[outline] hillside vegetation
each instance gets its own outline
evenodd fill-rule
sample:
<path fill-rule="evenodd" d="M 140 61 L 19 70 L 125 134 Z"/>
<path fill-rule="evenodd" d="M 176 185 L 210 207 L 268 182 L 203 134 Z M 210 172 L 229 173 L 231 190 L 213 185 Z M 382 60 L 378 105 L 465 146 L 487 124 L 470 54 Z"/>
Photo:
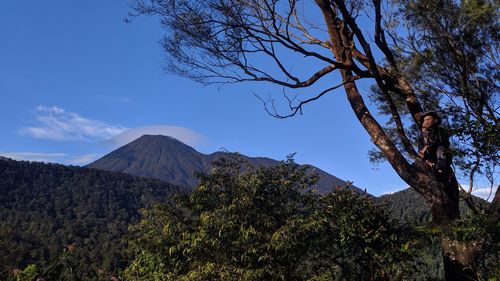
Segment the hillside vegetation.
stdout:
<path fill-rule="evenodd" d="M 128 280 L 401 280 L 408 277 L 421 275 L 430 276 L 419 263 L 425 263 L 418 250 L 423 246 L 412 232 L 405 232 L 389 219 L 387 211 L 373 203 L 371 198 L 352 191 L 342 189 L 324 196 L 318 196 L 305 190 L 317 181 L 317 177 L 309 175 L 305 170 L 290 160 L 281 165 L 242 172 L 238 162 L 218 161 L 212 173 L 202 177 L 200 184 L 191 194 L 177 197 L 174 204 L 159 206 L 144 212 L 141 221 L 133 227 L 134 238 L 129 243 L 136 257 L 124 273 Z"/>
<path fill-rule="evenodd" d="M 420 224 L 430 223 L 432 219 L 430 208 L 423 198 L 412 188 L 408 188 L 403 190 L 389 194 L 383 195 L 374 199 L 378 203 L 389 209 L 390 217 L 402 223 L 421 225 Z M 488 204 L 485 200 L 478 197 L 472 196 L 473 204 L 482 211 Z M 472 211 L 462 199 L 459 206 L 462 216 L 469 214 Z"/>
<path fill-rule="evenodd" d="M 157 180 L 135 177 L 129 175 L 76 167 L 68 167 L 61 165 L 9 160 L 0 160 L 0 280 L 4 280 L 8 270 L 23 268 L 32 262 L 42 266 L 49 264 L 53 258 L 60 256 L 65 251 L 71 251 L 72 278 L 84 280 L 97 276 L 99 269 L 105 272 L 114 271 L 124 267 L 128 260 L 122 239 L 127 232 L 128 224 L 139 220 L 139 209 L 151 206 L 155 203 L 165 202 L 169 195 L 178 191 L 178 187 Z"/>
<path fill-rule="evenodd" d="M 473 270 L 480 281 L 500 275 L 500 225 L 492 225 L 480 215 L 466 215 L 452 226 L 449 233 L 443 233 L 425 222 L 430 214 L 410 190 L 378 198 L 341 188 L 322 196 L 309 190 L 319 178 L 290 159 L 272 167 L 253 167 L 240 159 L 221 159 L 215 162 L 210 173 L 200 175 L 200 183 L 191 193 L 161 181 L 92 169 L 40 163 L 0 160 L 0 280 L 30 281 L 42 277 L 52 280 L 107 280 L 114 275 L 130 280 L 438 280 L 443 278 L 443 264 L 438 240 L 445 237 L 456 242 L 477 245 L 481 251 L 475 258 Z"/>

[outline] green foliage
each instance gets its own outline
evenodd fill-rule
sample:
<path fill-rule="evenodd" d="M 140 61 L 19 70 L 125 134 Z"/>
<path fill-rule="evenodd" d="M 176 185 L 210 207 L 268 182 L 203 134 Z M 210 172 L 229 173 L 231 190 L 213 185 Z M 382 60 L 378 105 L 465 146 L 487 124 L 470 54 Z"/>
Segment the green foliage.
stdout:
<path fill-rule="evenodd" d="M 375 200 L 390 209 L 391 217 L 400 223 L 413 225 L 418 234 L 420 242 L 423 247 L 421 255 L 421 260 L 428 270 L 433 272 L 435 276 L 439 276 L 441 268 L 433 266 L 442 258 L 441 247 L 441 240 L 450 241 L 459 246 L 458 250 L 459 254 L 464 246 L 472 253 L 474 253 L 474 261 L 471 267 L 479 280 L 490 280 L 492 278 L 500 276 L 500 255 L 500 225 L 493 223 L 487 215 L 473 213 L 462 200 L 460 204 L 461 218 L 451 223 L 447 229 L 441 229 L 436 227 L 431 224 L 431 214 L 430 209 L 425 202 L 417 192 L 410 188 L 393 194 L 381 196 Z M 475 203 L 480 210 L 486 210 L 488 206 L 487 202 L 479 198 L 474 198 Z M 464 256 L 470 253 L 465 251 Z"/>
<path fill-rule="evenodd" d="M 36 264 L 37 269 L 47 269 L 65 254 L 64 249 L 72 249 L 71 259 L 64 259 L 64 264 L 72 267 L 73 276 L 69 278 L 52 278 L 49 280 L 90 280 L 100 278 L 99 269 L 109 275 L 124 268 L 128 259 L 122 238 L 127 231 L 128 223 L 137 222 L 140 216 L 138 209 L 167 200 L 169 194 L 178 191 L 177 187 L 155 180 L 134 177 L 123 174 L 60 165 L 0 160 L 0 280 L 4 280 L 15 269 L 24 268 L 30 272 L 36 267 L 27 265 Z"/>
<path fill-rule="evenodd" d="M 20 272 L 18 276 L 16 276 L 16 279 L 20 281 L 27 281 L 32 280 L 40 276 L 40 271 L 38 267 L 34 264 L 29 264 L 25 269 Z"/>
<path fill-rule="evenodd" d="M 491 219 L 484 215 L 470 215 L 453 222 L 451 226 L 451 230 L 448 236 L 452 239 L 465 242 L 469 245 L 478 249 L 479 250 L 475 260 L 474 268 L 480 280 L 489 280 L 500 277 L 500 221 L 493 222 Z"/>
<path fill-rule="evenodd" d="M 455 165 L 470 178 L 479 174 L 491 181 L 495 169 L 500 163 L 499 155 L 500 141 L 497 135 L 500 130 L 499 116 L 498 83 L 500 73 L 497 62 L 500 39 L 500 31 L 498 2 L 489 0 L 394 0 L 394 16 L 405 31 L 392 29 L 395 42 L 393 47 L 397 54 L 399 64 L 412 85 L 425 110 L 433 110 L 439 112 L 451 134 L 454 147 Z M 390 115 L 383 96 L 374 91 L 371 98 L 378 105 L 381 112 Z M 395 103 L 404 115 L 408 116 L 401 103 L 402 98 L 394 95 Z M 414 127 L 407 126 L 410 135 L 417 136 Z M 379 155 L 372 151 L 372 159 L 380 160 Z M 389 127 L 394 128 L 393 120 L 389 120 Z"/>
<path fill-rule="evenodd" d="M 70 262 L 72 258 L 72 248 L 67 248 L 61 255 L 56 257 L 49 262 L 45 268 L 43 268 L 36 264 L 31 264 L 27 265 L 24 269 L 20 270 L 14 270 L 9 276 L 5 276 L 7 281 L 27 281 L 38 280 L 38 278 L 43 278 L 46 280 L 77 280 Z"/>
<path fill-rule="evenodd" d="M 383 195 L 373 200 L 388 209 L 391 218 L 402 224 L 419 225 L 424 225 L 430 223 L 432 219 L 430 208 L 423 198 L 412 188 L 407 188 L 407 189 L 390 194 Z M 489 206 L 486 201 L 478 197 L 472 196 L 471 200 L 473 200 L 474 204 L 480 211 L 484 211 Z M 471 216 L 472 212 L 465 202 L 461 200 L 459 205 L 461 216 Z"/>
<path fill-rule="evenodd" d="M 394 227 L 385 209 L 378 207 L 369 198 L 347 190 L 339 190 L 325 196 L 317 196 L 305 190 L 318 180 L 290 160 L 271 168 L 242 168 L 237 161 L 220 160 L 210 175 L 202 175 L 200 185 L 189 195 L 176 196 L 175 204 L 161 205 L 143 211 L 141 221 L 131 227 L 132 234 L 128 245 L 135 255 L 133 262 L 125 269 L 125 276 L 130 280 L 337 280 L 336 278 L 351 280 L 402 280 L 412 272 L 418 274 L 417 262 L 412 262 L 418 250 L 418 242 Z"/>
<path fill-rule="evenodd" d="M 386 207 L 390 212 L 391 218 L 396 220 L 401 223 L 405 223 L 417 225 L 430 222 L 432 217 L 430 209 L 423 198 L 412 188 L 408 188 L 408 189 L 391 194 L 383 195 L 375 200 L 380 204 Z"/>

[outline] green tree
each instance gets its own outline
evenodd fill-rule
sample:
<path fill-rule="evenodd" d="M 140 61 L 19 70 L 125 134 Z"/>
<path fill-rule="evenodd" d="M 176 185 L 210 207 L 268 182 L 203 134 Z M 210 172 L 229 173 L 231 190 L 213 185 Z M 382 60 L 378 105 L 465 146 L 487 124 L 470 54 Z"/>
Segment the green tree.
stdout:
<path fill-rule="evenodd" d="M 128 224 L 138 221 L 140 214 L 138 209 L 168 200 L 169 195 L 184 189 L 158 180 L 135 177 L 123 174 L 84 168 L 24 161 L 0 160 L 0 280 L 6 280 L 14 269 L 22 269 L 33 263 L 31 272 L 43 273 L 43 271 L 32 271 L 37 268 L 41 270 L 48 269 L 52 272 L 54 262 L 70 253 L 62 249 L 71 249 L 71 259 L 64 258 L 64 267 L 73 274 L 71 278 L 66 275 L 59 277 L 60 280 L 96 280 L 122 270 L 128 262 L 128 257 L 122 238 L 127 232 Z M 46 278 L 51 276 L 41 274 Z M 57 280 L 55 277 L 48 280 Z"/>
<path fill-rule="evenodd" d="M 497 9 L 492 1 L 417 0 L 413 1 L 369 1 L 317 0 L 314 5 L 299 4 L 297 0 L 249 1 L 226 0 L 192 1 L 147 1 L 137 0 L 133 9 L 136 14 L 158 15 L 167 32 L 161 43 L 168 55 L 166 68 L 173 73 L 205 83 L 230 83 L 250 81 L 266 81 L 291 89 L 321 86 L 320 82 L 340 73 L 340 84 L 328 86 L 316 96 L 306 97 L 297 103 L 289 99 L 291 113 L 283 116 L 272 110 L 267 110 L 277 117 L 289 117 L 301 112 L 303 106 L 336 89 L 343 87 L 354 112 L 380 152 L 402 179 L 421 194 L 431 206 L 435 223 L 443 226 L 458 216 L 458 184 L 454 176 L 445 181 L 438 180 L 432 171 L 426 170 L 417 152 L 416 145 L 420 132 L 411 130 L 412 126 L 419 127 L 420 117 L 424 110 L 452 108 L 442 107 L 439 102 L 445 91 L 455 103 L 452 112 L 461 112 L 455 124 L 458 139 L 465 141 L 462 151 L 468 155 L 466 168 L 477 171 L 480 167 L 475 167 L 474 157 L 479 157 L 481 163 L 498 162 L 499 141 L 494 136 L 498 129 L 497 92 L 496 79 L 498 75 L 495 59 L 498 38 Z M 385 129 L 367 107 L 356 83 L 360 78 L 375 81 L 376 99 L 390 116 L 393 130 Z M 293 55 L 299 56 L 305 66 L 317 67 L 309 77 L 302 71 L 292 71 Z M 410 32 L 390 33 L 401 25 L 410 27 Z M 371 33 L 361 29 L 360 24 L 371 28 Z M 446 74 L 448 78 L 440 76 L 434 77 L 437 73 Z M 427 84 L 434 86 L 431 92 Z"/>
<path fill-rule="evenodd" d="M 339 88 L 343 88 L 353 111 L 382 156 L 405 182 L 419 193 L 431 208 L 433 222 L 445 229 L 459 216 L 459 185 L 455 174 L 440 180 L 432 169 L 427 169 L 417 152 L 418 139 L 422 137 L 419 130 L 421 117 L 424 111 L 439 109 L 451 123 L 461 156 L 456 158 L 473 180 L 477 173 L 488 175 L 498 166 L 498 152 L 500 148 L 498 137 L 498 66 L 496 59 L 499 38 L 498 27 L 498 7 L 495 1 L 481 0 L 454 1 L 450 0 L 386 0 L 315 0 L 311 5 L 295 0 L 230 0 L 182 1 L 166 0 L 150 1 L 136 0 L 131 17 L 143 14 L 159 16 L 166 33 L 161 43 L 168 56 L 166 68 L 173 73 L 204 83 L 231 83 L 251 81 L 268 82 L 290 90 L 309 88 L 316 95 L 299 94 L 305 96 L 299 100 L 288 98 L 291 112 L 287 115 L 277 112 L 272 100 L 265 105 L 268 112 L 277 117 L 286 118 L 302 112 L 304 106 Z M 357 83 L 361 79 L 373 81 L 375 99 L 391 120 L 385 129 L 380 118 L 371 112 Z M 489 213 L 494 221 L 500 217 L 500 188 L 496 193 Z M 305 70 L 293 67 L 299 60 Z M 409 27 L 409 31 L 397 32 L 403 27 Z"/>
<path fill-rule="evenodd" d="M 494 178 L 500 160 L 498 152 L 500 147 L 498 115 L 498 57 L 499 30 L 497 9 L 498 5 L 491 1 L 456 1 L 396 0 L 392 12 L 392 21 L 405 23 L 402 25 L 394 25 L 388 31 L 394 40 L 393 48 L 400 64 L 414 88 L 416 94 L 426 109 L 440 112 L 445 119 L 446 125 L 453 136 L 455 164 L 463 181 L 469 181 L 468 194 L 472 192 L 477 176 L 488 181 L 492 189 L 495 183 Z M 391 115 L 385 99 L 375 88 L 372 98 L 378 105 L 381 113 Z M 402 100 L 393 94 L 400 111 L 404 112 Z M 387 131 L 395 131 L 395 125 L 392 119 L 386 128 Z M 414 126 L 407 126 L 413 136 L 417 133 Z"/>
<path fill-rule="evenodd" d="M 66 248 L 63 253 L 58 256 L 54 257 L 48 264 L 45 268 L 39 265 L 35 264 L 31 264 L 27 265 L 24 269 L 20 270 L 21 269 L 16 270 L 10 275 L 3 274 L 4 276 L 0 275 L 0 277 L 5 278 L 2 280 L 11 281 L 30 281 L 42 279 L 45 280 L 80 280 L 75 275 L 70 261 L 72 258 L 71 253 L 73 249 Z"/>
<path fill-rule="evenodd" d="M 201 183 L 191 194 L 178 196 L 175 204 L 158 206 L 143 212 L 142 221 L 131 227 L 132 235 L 129 244 L 136 256 L 124 273 L 129 280 L 371 280 L 375 279 L 400 280 L 412 272 L 417 272 L 416 264 L 410 262 L 416 251 L 415 241 L 401 235 L 388 218 L 388 212 L 374 204 L 370 198 L 348 190 L 339 190 L 322 197 L 306 191 L 318 178 L 310 175 L 291 160 L 273 168 L 241 168 L 239 163 L 222 159 L 211 174 L 201 176 Z"/>

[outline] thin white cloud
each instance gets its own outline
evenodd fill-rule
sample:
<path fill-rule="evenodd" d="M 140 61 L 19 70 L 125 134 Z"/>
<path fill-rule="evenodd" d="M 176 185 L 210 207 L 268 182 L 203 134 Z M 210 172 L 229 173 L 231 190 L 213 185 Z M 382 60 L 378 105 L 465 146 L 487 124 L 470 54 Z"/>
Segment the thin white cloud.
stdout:
<path fill-rule="evenodd" d="M 69 165 L 83 165 L 88 164 L 93 161 L 99 158 L 101 156 L 98 154 L 74 155 L 70 155 L 66 153 L 51 153 L 29 152 L 0 152 L 0 156 L 20 161 L 30 161 L 52 163 L 57 163 Z"/>
<path fill-rule="evenodd" d="M 396 188 L 388 190 L 386 190 L 380 193 L 379 195 L 374 195 L 376 196 L 391 195 L 398 192 L 406 189 L 410 187 L 403 187 L 401 188 Z"/>
<path fill-rule="evenodd" d="M 200 134 L 192 130 L 186 128 L 174 126 L 158 125 L 153 126 L 148 126 L 129 129 L 105 141 L 114 146 L 121 146 L 126 144 L 144 135 L 160 135 L 169 136 L 175 138 L 184 143 L 192 146 L 204 142 L 205 138 Z"/>
<path fill-rule="evenodd" d="M 58 162 L 62 159 L 68 156 L 66 153 L 47 153 L 27 152 L 0 152 L 0 155 L 12 159 L 21 161 L 22 160 L 27 161 L 48 162 Z"/>
<path fill-rule="evenodd" d="M 116 135 L 126 130 L 126 127 L 109 124 L 103 121 L 90 119 L 83 117 L 76 113 L 66 111 L 62 108 L 55 106 L 49 107 L 40 105 L 35 110 L 36 125 L 31 127 L 25 127 L 19 130 L 20 134 L 29 136 L 40 139 L 46 139 L 59 141 L 64 140 L 76 140 L 97 141 L 107 139 Z"/>
<path fill-rule="evenodd" d="M 90 163 L 97 159 L 102 155 L 96 154 L 85 154 L 87 155 L 74 156 L 66 162 L 67 164 L 76 165 L 85 165 Z"/>
<path fill-rule="evenodd" d="M 497 188 L 494 186 L 492 187 L 488 187 L 489 184 L 483 183 L 481 183 L 473 187 L 472 192 L 471 194 L 480 198 L 491 201 L 493 198 L 495 194 Z M 465 192 L 469 192 L 469 184 L 463 183 L 459 184 Z"/>
<path fill-rule="evenodd" d="M 473 189 L 472 194 L 483 199 L 491 201 L 493 198 L 497 189 L 496 187 L 491 188 L 489 187 L 483 187 L 479 188 Z"/>

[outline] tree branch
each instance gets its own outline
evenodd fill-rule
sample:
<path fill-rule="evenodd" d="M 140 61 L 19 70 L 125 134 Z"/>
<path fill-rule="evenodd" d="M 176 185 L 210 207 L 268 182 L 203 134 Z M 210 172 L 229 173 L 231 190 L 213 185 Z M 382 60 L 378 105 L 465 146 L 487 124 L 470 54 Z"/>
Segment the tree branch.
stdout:
<path fill-rule="evenodd" d="M 268 108 L 269 100 L 265 101 L 259 96 L 254 93 L 257 98 L 263 102 L 266 112 L 271 116 L 280 119 L 284 119 L 295 116 L 298 113 L 302 114 L 303 106 L 309 103 L 317 100 L 329 92 L 330 92 L 343 86 L 348 83 L 355 81 L 361 78 L 360 76 L 353 76 L 350 80 L 324 90 L 317 95 L 311 98 L 301 101 L 297 105 L 293 105 L 294 99 L 288 98 L 285 94 L 285 97 L 288 101 L 291 113 L 284 115 L 279 114 L 274 105 L 274 100 L 270 100 L 271 104 L 272 111 Z"/>

